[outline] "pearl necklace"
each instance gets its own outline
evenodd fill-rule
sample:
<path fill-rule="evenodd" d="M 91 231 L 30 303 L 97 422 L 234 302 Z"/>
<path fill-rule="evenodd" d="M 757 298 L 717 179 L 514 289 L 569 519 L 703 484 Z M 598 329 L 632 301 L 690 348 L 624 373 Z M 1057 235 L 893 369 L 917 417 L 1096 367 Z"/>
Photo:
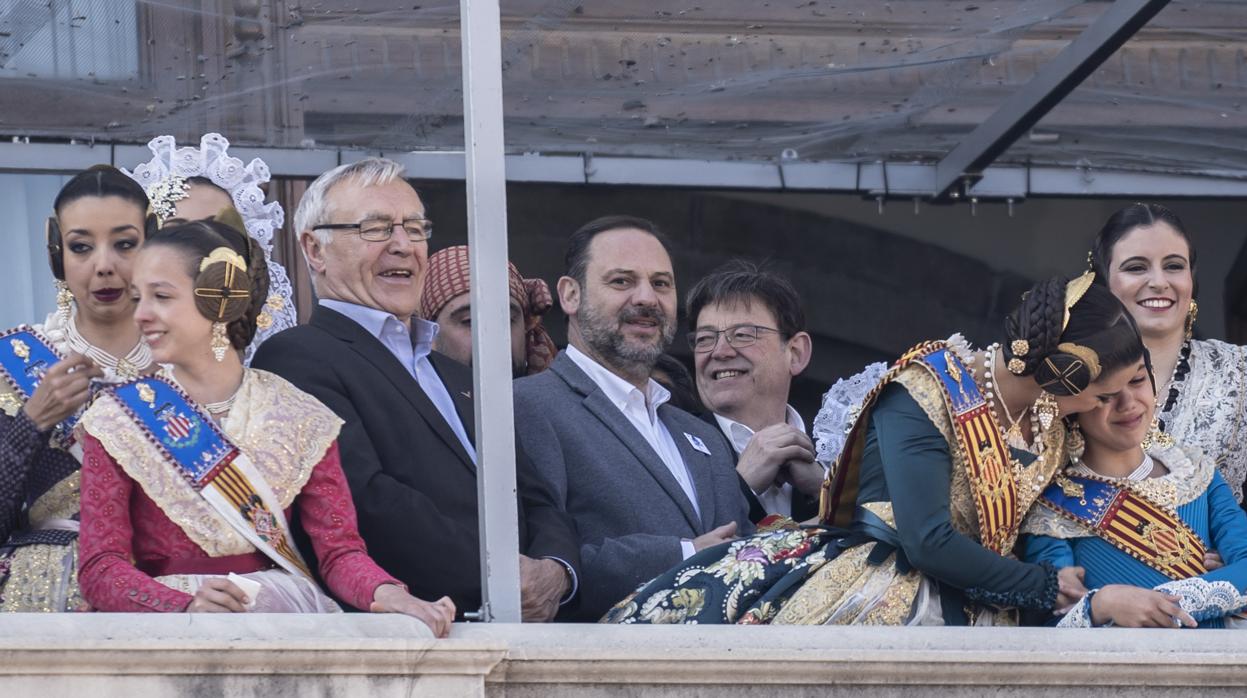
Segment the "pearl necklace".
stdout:
<path fill-rule="evenodd" d="M 68 317 L 64 327 L 66 345 L 71 351 L 84 355 L 89 358 L 98 366 L 106 370 L 111 370 L 119 380 L 125 381 L 137 378 L 142 370 L 148 367 L 152 362 L 151 349 L 141 337 L 136 344 L 125 357 L 118 358 L 92 344 L 81 335 L 76 325 L 76 305 L 74 311 Z"/>
<path fill-rule="evenodd" d="M 221 401 L 208 403 L 199 403 L 209 414 L 214 420 L 219 422 L 221 417 L 228 414 L 234 405 L 242 386 L 241 381 L 237 390 L 226 399 Z M 185 389 L 179 381 L 177 380 L 171 367 L 162 367 L 161 374 L 168 378 L 185 393 Z M 246 380 L 245 373 L 243 383 Z"/>
<path fill-rule="evenodd" d="M 1031 408 L 1025 407 L 1016 419 L 1010 412 L 1002 392 L 997 394 L 995 372 L 996 364 L 995 355 L 1001 347 L 1000 343 L 994 343 L 985 348 L 985 358 L 984 363 L 985 371 L 986 397 L 992 415 L 997 424 L 1002 424 L 997 409 L 997 400 L 1008 421 L 1008 428 L 1004 434 L 1007 445 L 1014 448 L 1042 454 L 1044 445 L 1036 414 L 1030 412 L 1033 443 L 1028 444 L 1023 436 L 1020 420 Z"/>
<path fill-rule="evenodd" d="M 1154 460 L 1149 454 L 1145 453 L 1143 459 L 1140 465 L 1133 471 L 1123 478 L 1108 478 L 1111 479 L 1122 479 L 1130 481 L 1142 481 L 1148 479 L 1154 468 Z M 1070 468 L 1080 475 L 1089 475 L 1099 477 L 1107 477 L 1096 472 L 1083 461 Z"/>
<path fill-rule="evenodd" d="M 226 399 L 222 401 L 210 403 L 204 403 L 203 406 L 210 414 L 217 417 L 225 415 L 230 411 L 236 400 L 238 393 L 237 391 Z"/>

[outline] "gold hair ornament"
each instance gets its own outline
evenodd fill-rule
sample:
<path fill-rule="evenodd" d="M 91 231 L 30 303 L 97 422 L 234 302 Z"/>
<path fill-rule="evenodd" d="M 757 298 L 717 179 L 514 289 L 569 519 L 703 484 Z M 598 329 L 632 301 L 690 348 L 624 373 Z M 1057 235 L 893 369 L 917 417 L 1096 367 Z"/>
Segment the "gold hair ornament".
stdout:
<path fill-rule="evenodd" d="M 1101 373 L 1102 369 L 1097 352 L 1086 346 L 1068 342 L 1057 345 L 1057 350 L 1075 356 L 1085 364 L 1089 372 L 1091 382 L 1096 380 Z"/>
<path fill-rule="evenodd" d="M 1081 394 L 1082 390 L 1072 379 L 1079 368 L 1087 368 L 1089 372 L 1091 368 L 1080 359 L 1072 362 L 1063 369 L 1058 368 L 1050 356 L 1043 360 L 1048 369 L 1055 377 L 1045 382 L 1039 384 L 1046 392 L 1049 387 L 1059 384 L 1064 388 L 1067 394 L 1072 396 Z"/>
<path fill-rule="evenodd" d="M 238 284 L 238 274 L 247 275 L 247 266 L 241 255 L 232 249 L 222 246 L 214 249 L 199 263 L 200 279 L 197 279 L 193 294 L 198 297 L 219 300 L 215 310 L 215 316 L 208 317 L 217 321 L 226 320 L 230 304 L 235 301 L 247 302 L 250 298 L 249 281 L 244 285 Z M 204 285 L 203 273 L 216 264 L 224 264 L 224 273 L 219 284 Z"/>
<path fill-rule="evenodd" d="M 1095 274 L 1093 271 L 1088 271 L 1082 275 L 1068 282 L 1065 289 L 1064 314 L 1062 329 L 1062 334 L 1068 326 L 1070 319 L 1070 311 L 1083 297 L 1094 282 Z"/>
<path fill-rule="evenodd" d="M 244 273 L 247 271 L 247 264 L 240 254 L 231 248 L 223 246 L 214 249 L 202 260 L 199 266 L 199 271 L 203 272 L 211 265 L 217 263 L 224 263 L 235 267 Z"/>
<path fill-rule="evenodd" d="M 213 216 L 213 220 L 229 226 L 243 235 L 249 237 L 248 233 L 244 220 L 235 207 L 231 205 L 223 208 Z"/>

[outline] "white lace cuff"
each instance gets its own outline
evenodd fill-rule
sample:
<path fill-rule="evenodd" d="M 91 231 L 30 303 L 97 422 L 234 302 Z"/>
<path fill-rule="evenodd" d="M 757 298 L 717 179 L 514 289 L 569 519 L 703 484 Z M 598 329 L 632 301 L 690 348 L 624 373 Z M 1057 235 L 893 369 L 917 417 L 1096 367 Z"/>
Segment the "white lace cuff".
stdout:
<path fill-rule="evenodd" d="M 1091 600 L 1100 589 L 1094 589 L 1089 591 L 1080 601 L 1076 603 L 1056 626 L 1062 628 L 1078 628 L 1107 627 L 1112 625 L 1111 621 L 1101 626 L 1094 626 L 1091 609 Z"/>
<path fill-rule="evenodd" d="M 1236 613 L 1247 607 L 1247 597 L 1243 596 L 1234 585 L 1227 581 L 1210 582 L 1198 577 L 1183 579 L 1169 582 L 1153 587 L 1156 590 L 1180 597 L 1179 606 L 1199 622 L 1223 617 Z"/>

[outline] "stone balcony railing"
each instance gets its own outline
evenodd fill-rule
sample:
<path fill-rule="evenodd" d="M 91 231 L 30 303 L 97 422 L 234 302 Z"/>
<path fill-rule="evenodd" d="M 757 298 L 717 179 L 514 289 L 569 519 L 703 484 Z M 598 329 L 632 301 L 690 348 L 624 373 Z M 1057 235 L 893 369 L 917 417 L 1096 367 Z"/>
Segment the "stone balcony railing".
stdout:
<path fill-rule="evenodd" d="M 1247 636 L 1234 631 L 905 628 L 775 627 L 669 627 L 458 625 L 447 640 L 433 640 L 424 627 L 407 617 L 354 614 L 337 616 L 92 615 L 16 615 L 0 617 L 0 695 L 90 698 L 121 696 L 504 696 L 508 698 L 559 696 L 847 696 L 1080 695 L 1181 696 L 1242 695 L 1247 688 Z"/>

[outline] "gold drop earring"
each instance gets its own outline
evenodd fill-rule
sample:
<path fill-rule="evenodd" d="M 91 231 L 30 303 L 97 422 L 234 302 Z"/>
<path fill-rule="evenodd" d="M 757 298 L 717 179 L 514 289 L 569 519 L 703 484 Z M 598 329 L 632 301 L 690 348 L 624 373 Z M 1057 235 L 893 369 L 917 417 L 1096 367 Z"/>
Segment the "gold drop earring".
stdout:
<path fill-rule="evenodd" d="M 1190 341 L 1193 336 L 1193 328 L 1198 316 L 1198 303 L 1192 298 L 1186 318 L 1184 330 L 1185 340 Z"/>
<path fill-rule="evenodd" d="M 223 362 L 227 350 L 230 346 L 226 332 L 226 325 L 221 322 L 214 322 L 212 326 L 212 334 L 210 346 L 216 362 Z"/>
<path fill-rule="evenodd" d="M 1154 416 L 1151 426 L 1141 445 L 1145 452 L 1154 448 L 1162 450 L 1172 448 L 1175 444 L 1174 438 L 1160 428 L 1158 417 Z"/>
<path fill-rule="evenodd" d="M 1080 463 L 1086 447 L 1085 439 L 1082 434 L 1079 423 L 1075 421 L 1069 428 L 1066 444 L 1070 459 L 1071 464 L 1076 465 Z"/>
<path fill-rule="evenodd" d="M 59 316 L 64 320 L 68 320 L 70 316 L 74 297 L 65 281 L 58 279 L 54 282 L 57 291 L 56 298 L 57 311 Z"/>
<path fill-rule="evenodd" d="M 1055 421 L 1059 413 L 1059 407 L 1055 398 L 1053 395 L 1045 391 L 1041 393 L 1040 397 L 1033 403 L 1032 409 L 1038 420 L 1043 431 L 1046 433 Z"/>

